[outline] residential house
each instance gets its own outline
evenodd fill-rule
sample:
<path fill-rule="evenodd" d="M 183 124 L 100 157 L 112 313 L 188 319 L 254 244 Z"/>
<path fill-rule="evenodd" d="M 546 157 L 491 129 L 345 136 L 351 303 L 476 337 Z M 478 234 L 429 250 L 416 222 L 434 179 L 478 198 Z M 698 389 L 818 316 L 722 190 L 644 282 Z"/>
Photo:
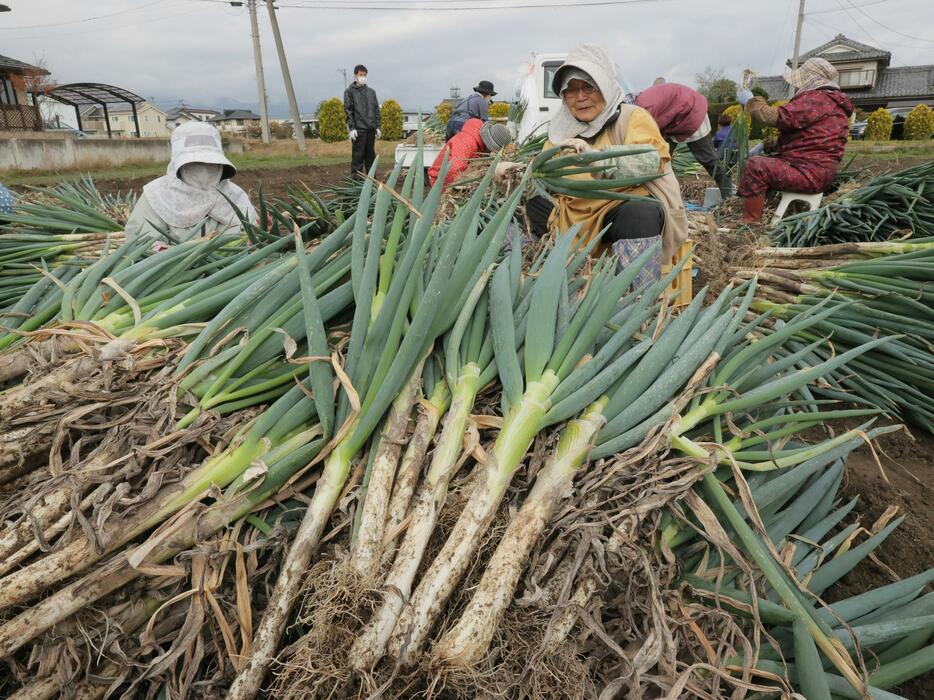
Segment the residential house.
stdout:
<path fill-rule="evenodd" d="M 213 118 L 220 114 L 217 110 L 206 108 L 196 108 L 185 105 L 181 105 L 166 112 L 166 124 L 169 131 L 171 131 L 182 124 L 193 121 L 208 122 Z"/>
<path fill-rule="evenodd" d="M 840 86 L 857 108 L 870 112 L 878 108 L 911 107 L 923 102 L 934 107 L 934 65 L 902 66 L 891 66 L 891 52 L 852 40 L 840 33 L 832 40 L 805 53 L 799 58 L 802 62 L 814 56 L 823 58 L 838 68 Z M 772 99 L 783 99 L 788 93 L 788 86 L 781 76 L 758 77 L 756 85 L 764 89 Z"/>
<path fill-rule="evenodd" d="M 0 131 L 41 131 L 44 125 L 39 111 L 30 101 L 26 93 L 27 83 L 30 76 L 50 75 L 45 69 L 8 57 L 0 55 Z"/>
<path fill-rule="evenodd" d="M 166 118 L 166 113 L 147 101 L 136 104 L 137 115 L 139 122 L 139 137 L 154 138 L 167 138 L 169 134 Z M 137 137 L 136 125 L 130 104 L 110 104 L 107 109 L 110 125 L 110 134 L 112 138 L 130 138 Z M 81 117 L 84 132 L 91 136 L 108 137 L 108 130 L 103 107 L 99 105 L 93 105 L 84 110 Z"/>
<path fill-rule="evenodd" d="M 434 110 L 417 110 L 403 109 L 403 136 L 406 137 L 417 131 L 420 117 L 422 124 L 432 116 Z"/>
<path fill-rule="evenodd" d="M 223 112 L 211 118 L 207 121 L 217 127 L 220 131 L 233 134 L 245 135 L 253 128 L 259 128 L 260 124 L 260 116 L 249 110 L 237 109 L 225 109 Z"/>

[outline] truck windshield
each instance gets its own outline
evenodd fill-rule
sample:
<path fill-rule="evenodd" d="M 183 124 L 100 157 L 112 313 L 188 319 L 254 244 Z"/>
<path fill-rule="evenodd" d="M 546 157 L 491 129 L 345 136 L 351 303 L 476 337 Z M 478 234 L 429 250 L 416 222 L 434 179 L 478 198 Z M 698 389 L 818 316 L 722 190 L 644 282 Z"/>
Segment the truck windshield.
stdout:
<path fill-rule="evenodd" d="M 558 98 L 558 95 L 552 90 L 552 84 L 554 76 L 557 70 L 563 63 L 562 61 L 554 61 L 543 63 L 544 81 L 544 98 Z"/>

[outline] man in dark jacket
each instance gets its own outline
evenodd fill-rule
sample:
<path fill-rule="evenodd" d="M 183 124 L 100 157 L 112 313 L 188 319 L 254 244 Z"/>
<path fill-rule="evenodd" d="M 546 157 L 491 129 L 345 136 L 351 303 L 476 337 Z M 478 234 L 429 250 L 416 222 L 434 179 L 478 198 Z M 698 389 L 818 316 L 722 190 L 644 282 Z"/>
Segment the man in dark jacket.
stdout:
<path fill-rule="evenodd" d="M 474 89 L 474 93 L 456 106 L 446 128 L 446 139 L 449 140 L 460 131 L 466 121 L 473 118 L 477 118 L 484 122 L 489 120 L 489 104 L 496 93 L 492 82 L 482 79 Z"/>
<path fill-rule="evenodd" d="M 366 85 L 368 71 L 364 65 L 357 65 L 354 69 L 354 81 L 344 92 L 344 107 L 347 119 L 347 126 L 352 147 L 351 177 L 360 178 L 369 171 L 375 159 L 375 141 L 381 137 L 380 124 L 380 109 L 375 91 Z"/>
<path fill-rule="evenodd" d="M 751 156 L 746 162 L 737 192 L 744 200 L 742 223 L 756 223 L 761 221 L 766 195 L 770 189 L 809 194 L 825 192 L 831 185 L 844 155 L 853 105 L 837 84 L 838 72 L 830 63 L 816 56 L 795 70 L 786 71 L 785 80 L 799 91 L 785 106 L 772 107 L 762 97 L 755 97 L 746 89 L 738 97 L 747 112 L 767 126 L 777 127 L 779 131 L 778 152 L 774 157 Z"/>

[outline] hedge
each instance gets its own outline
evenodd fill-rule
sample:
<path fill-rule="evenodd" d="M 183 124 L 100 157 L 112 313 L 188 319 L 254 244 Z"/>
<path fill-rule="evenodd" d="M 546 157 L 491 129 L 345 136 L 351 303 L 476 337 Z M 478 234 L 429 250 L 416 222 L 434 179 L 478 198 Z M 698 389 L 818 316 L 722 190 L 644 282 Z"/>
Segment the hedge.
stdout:
<path fill-rule="evenodd" d="M 504 119 L 508 117 L 509 113 L 509 104 L 506 102 L 495 102 L 489 105 L 489 117 L 492 119 Z"/>
<path fill-rule="evenodd" d="M 348 139 L 348 133 L 346 123 L 346 116 L 341 99 L 336 96 L 321 103 L 318 114 L 319 122 L 319 137 L 326 142 L 335 142 Z"/>
<path fill-rule="evenodd" d="M 393 141 L 401 140 L 403 136 L 403 112 L 400 104 L 396 100 L 389 99 L 384 102 L 380 109 L 381 119 L 381 131 L 383 139 Z"/>
<path fill-rule="evenodd" d="M 904 138 L 907 140 L 930 140 L 934 134 L 934 109 L 925 104 L 919 104 L 914 107 L 906 118 L 904 125 Z"/>
<path fill-rule="evenodd" d="M 865 133 L 865 139 L 875 141 L 886 141 L 890 140 L 894 122 L 894 118 L 888 110 L 880 107 L 869 116 L 867 122 L 867 127 Z"/>

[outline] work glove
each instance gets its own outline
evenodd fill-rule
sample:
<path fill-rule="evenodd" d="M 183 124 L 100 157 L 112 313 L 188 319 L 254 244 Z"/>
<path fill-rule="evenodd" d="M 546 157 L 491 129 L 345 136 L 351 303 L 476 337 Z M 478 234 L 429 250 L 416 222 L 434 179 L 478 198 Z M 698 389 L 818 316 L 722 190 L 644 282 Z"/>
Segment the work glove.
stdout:
<path fill-rule="evenodd" d="M 554 145 L 563 148 L 571 149 L 578 153 L 582 153 L 592 151 L 594 150 L 592 146 L 584 140 L 579 138 L 572 138 L 554 143 Z"/>
<path fill-rule="evenodd" d="M 518 174 L 527 167 L 524 164 L 511 162 L 501 162 L 496 165 L 494 172 L 494 180 L 497 182 L 503 182 L 509 180 L 513 174 Z"/>
<path fill-rule="evenodd" d="M 355 141 L 357 137 L 358 133 L 356 129 L 352 129 L 349 133 L 349 137 L 351 141 Z"/>
<path fill-rule="evenodd" d="M 593 165 L 605 165 L 605 170 L 594 175 L 598 179 L 617 179 L 641 177 L 650 177 L 659 173 L 660 161 L 660 153 L 656 150 L 645 152 L 628 154 L 624 153 L 614 158 L 603 161 Z M 631 144 L 620 146 L 612 146 L 614 150 L 627 150 L 638 151 L 644 148 L 644 144 Z"/>
<path fill-rule="evenodd" d="M 376 136 L 377 140 L 380 140 L 382 135 L 381 131 L 378 127 L 376 130 Z"/>
<path fill-rule="evenodd" d="M 743 89 L 738 92 L 737 98 L 740 105 L 745 106 L 749 100 L 753 98 L 753 93 L 747 89 Z"/>

